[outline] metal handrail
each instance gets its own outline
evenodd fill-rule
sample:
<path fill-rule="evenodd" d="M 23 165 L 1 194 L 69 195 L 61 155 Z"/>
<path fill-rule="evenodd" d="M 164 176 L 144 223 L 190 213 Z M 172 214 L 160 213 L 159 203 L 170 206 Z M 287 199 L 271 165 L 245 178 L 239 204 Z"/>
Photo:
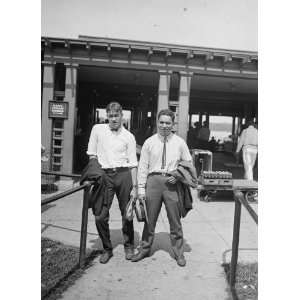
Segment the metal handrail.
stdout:
<path fill-rule="evenodd" d="M 63 192 L 52 196 L 47 198 L 47 199 L 42 200 L 41 204 L 42 206 L 50 203 L 60 199 L 66 196 L 70 195 L 87 187 L 91 185 L 90 181 L 89 183 L 86 183 L 77 187 L 75 187 Z"/>
<path fill-rule="evenodd" d="M 58 200 L 63 198 L 76 192 L 82 190 L 84 190 L 83 204 L 82 208 L 81 229 L 80 241 L 79 262 L 79 266 L 81 269 L 84 265 L 86 254 L 87 227 L 88 219 L 89 200 L 90 194 L 90 188 L 94 183 L 90 181 L 85 181 L 80 186 L 72 188 L 68 190 L 50 197 L 46 199 L 42 200 L 41 204 L 42 206 Z M 52 172 L 44 172 L 43 170 L 42 174 L 52 175 L 56 175 L 68 177 L 80 177 L 80 175 L 71 174 L 67 174 Z"/>
<path fill-rule="evenodd" d="M 237 190 L 232 191 L 234 192 L 235 208 L 234 217 L 233 234 L 232 249 L 232 254 L 230 268 L 230 285 L 231 289 L 234 289 L 236 281 L 236 272 L 238 257 L 239 238 L 240 232 L 241 210 L 241 208 L 242 204 L 246 209 L 257 225 L 258 223 L 258 216 L 257 214 L 249 204 L 246 200 L 242 191 L 237 189 Z"/>
<path fill-rule="evenodd" d="M 46 175 L 53 175 L 66 177 L 77 178 L 79 179 L 81 176 L 82 175 L 77 174 L 60 173 L 59 172 L 47 171 L 41 171 L 41 174 Z"/>

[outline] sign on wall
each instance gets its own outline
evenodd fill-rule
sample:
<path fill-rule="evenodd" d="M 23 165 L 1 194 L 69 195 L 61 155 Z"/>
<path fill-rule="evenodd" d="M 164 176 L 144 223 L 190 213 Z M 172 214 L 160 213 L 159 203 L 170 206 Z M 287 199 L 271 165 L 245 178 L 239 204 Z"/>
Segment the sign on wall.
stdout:
<path fill-rule="evenodd" d="M 67 119 L 68 117 L 68 102 L 54 101 L 49 101 L 49 118 L 63 118 Z"/>

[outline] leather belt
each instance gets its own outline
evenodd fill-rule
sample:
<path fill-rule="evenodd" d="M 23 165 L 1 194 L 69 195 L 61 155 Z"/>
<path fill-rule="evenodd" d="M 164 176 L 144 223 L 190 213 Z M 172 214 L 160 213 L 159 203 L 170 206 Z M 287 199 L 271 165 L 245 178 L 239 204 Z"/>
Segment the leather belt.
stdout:
<path fill-rule="evenodd" d="M 114 168 L 107 168 L 103 170 L 106 172 L 111 172 L 126 171 L 130 169 L 127 167 L 116 167 Z"/>
<path fill-rule="evenodd" d="M 167 177 L 173 176 L 171 174 L 164 172 L 153 172 L 148 175 L 149 176 L 155 175 L 159 175 Z"/>

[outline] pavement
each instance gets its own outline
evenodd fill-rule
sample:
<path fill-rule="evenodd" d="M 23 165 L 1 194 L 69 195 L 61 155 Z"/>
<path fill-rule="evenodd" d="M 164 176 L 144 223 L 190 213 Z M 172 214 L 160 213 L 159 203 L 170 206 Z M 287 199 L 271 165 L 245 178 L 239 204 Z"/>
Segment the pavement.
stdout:
<path fill-rule="evenodd" d="M 64 292 L 62 296 L 63 300 L 116 299 L 150 299 L 159 300 L 170 299 L 209 300 L 227 300 L 232 299 L 223 268 L 222 263 L 231 261 L 231 253 L 234 210 L 234 202 L 224 196 L 217 197 L 210 202 L 203 202 L 198 199 L 197 191 L 193 190 L 194 207 L 182 221 L 185 241 L 185 255 L 187 262 L 186 267 L 179 267 L 171 256 L 171 247 L 169 237 L 169 226 L 164 205 L 158 220 L 155 238 L 150 257 L 136 263 L 124 260 L 123 240 L 121 230 L 121 215 L 115 198 L 110 213 L 110 223 L 111 237 L 114 249 L 114 257 L 105 265 L 99 263 L 99 256 L 94 260 L 91 267 L 85 270 L 83 276 Z M 68 245 L 73 245 L 79 247 L 80 241 L 81 213 L 83 193 L 79 192 L 42 207 L 42 236 L 56 240 Z M 242 208 L 239 251 L 239 262 L 257 262 L 257 226 L 244 208 Z M 91 210 L 89 213 L 87 247 L 91 249 L 102 249 L 102 244 L 98 236 Z M 143 223 L 139 223 L 134 221 L 136 247 L 141 237 Z M 257 204 L 251 205 L 257 212 Z M 50 195 L 43 195 L 44 198 Z"/>

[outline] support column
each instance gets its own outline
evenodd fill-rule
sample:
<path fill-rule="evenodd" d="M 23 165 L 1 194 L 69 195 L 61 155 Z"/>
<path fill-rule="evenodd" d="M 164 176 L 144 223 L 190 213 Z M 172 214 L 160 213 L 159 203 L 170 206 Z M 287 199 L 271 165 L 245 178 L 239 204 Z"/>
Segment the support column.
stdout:
<path fill-rule="evenodd" d="M 199 114 L 199 122 L 201 126 L 203 122 L 202 120 L 202 116 L 203 116 L 201 112 Z"/>
<path fill-rule="evenodd" d="M 77 66 L 71 65 L 66 65 L 66 80 L 65 93 L 65 97 L 64 101 L 69 103 L 68 119 L 65 120 L 64 125 L 64 142 L 62 154 L 63 154 L 63 159 L 62 172 L 67 173 L 73 173 L 73 154 L 75 122 L 76 95 L 77 79 Z"/>
<path fill-rule="evenodd" d="M 159 80 L 159 84 L 158 97 L 157 114 L 160 110 L 169 108 L 169 92 L 171 76 L 171 71 L 161 70 L 159 72 L 160 77 Z"/>
<path fill-rule="evenodd" d="M 187 132 L 189 128 L 188 126 L 189 118 L 189 104 L 190 100 L 189 99 L 190 93 L 191 81 L 193 73 L 184 72 L 180 72 L 179 98 L 178 123 L 178 129 L 177 134 L 181 137 L 186 141 L 187 137 Z"/>
<path fill-rule="evenodd" d="M 244 116 L 246 120 L 246 124 L 247 122 L 251 117 L 251 109 L 249 104 L 247 103 L 245 103 L 244 106 Z"/>
<path fill-rule="evenodd" d="M 234 115 L 232 118 L 233 121 L 232 126 L 232 135 L 235 135 L 236 131 L 235 125 L 236 119 L 236 118 Z"/>
<path fill-rule="evenodd" d="M 210 114 L 206 113 L 206 121 L 209 127 L 209 115 Z"/>
<path fill-rule="evenodd" d="M 45 147 L 48 153 L 51 149 L 51 139 L 52 121 L 53 120 L 48 117 L 49 101 L 53 101 L 54 93 L 54 65 L 50 64 L 44 64 L 43 79 L 42 105 L 42 119 L 41 138 L 41 142 L 44 147 Z"/>

